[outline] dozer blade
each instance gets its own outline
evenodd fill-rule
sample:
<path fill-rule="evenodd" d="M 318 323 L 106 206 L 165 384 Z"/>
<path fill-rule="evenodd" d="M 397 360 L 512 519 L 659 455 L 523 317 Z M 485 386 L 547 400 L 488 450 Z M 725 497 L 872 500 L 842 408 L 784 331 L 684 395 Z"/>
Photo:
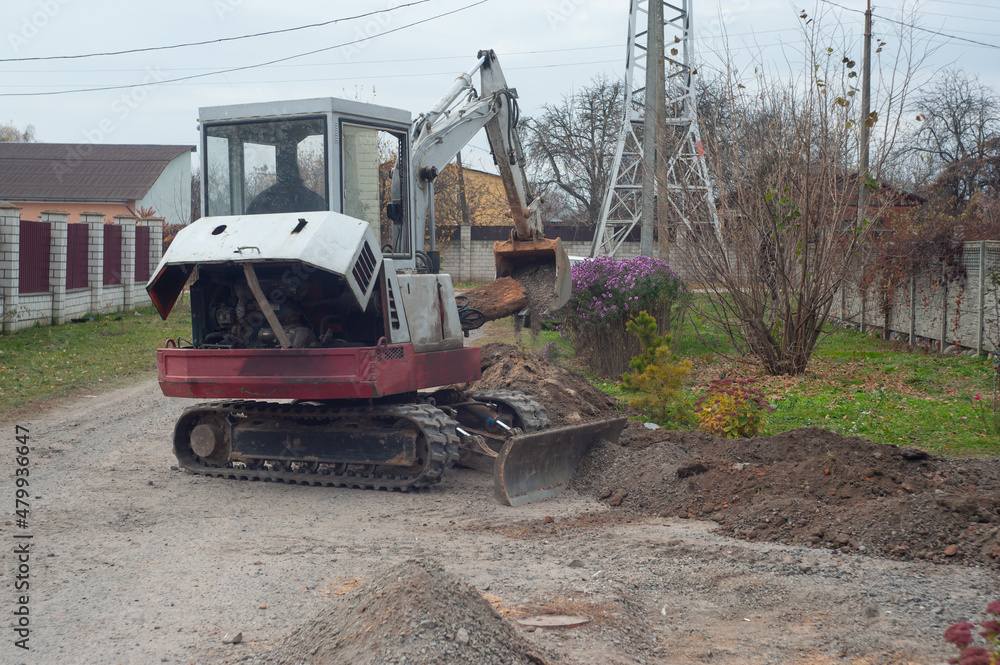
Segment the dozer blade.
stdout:
<path fill-rule="evenodd" d="M 552 299 L 546 311 L 554 311 L 566 304 L 572 294 L 572 279 L 569 258 L 560 239 L 535 238 L 528 240 L 518 240 L 513 232 L 510 239 L 496 242 L 494 248 L 494 256 L 497 269 L 497 277 L 510 277 L 518 278 L 518 274 L 533 266 L 544 268 L 554 267 L 554 278 Z"/>
<path fill-rule="evenodd" d="M 576 468 L 591 446 L 600 440 L 617 441 L 627 421 L 626 415 L 616 418 L 570 426 L 543 430 L 515 436 L 507 440 L 494 462 L 494 492 L 497 499 L 510 506 L 519 506 L 555 495 L 567 487 L 575 472 Z"/>

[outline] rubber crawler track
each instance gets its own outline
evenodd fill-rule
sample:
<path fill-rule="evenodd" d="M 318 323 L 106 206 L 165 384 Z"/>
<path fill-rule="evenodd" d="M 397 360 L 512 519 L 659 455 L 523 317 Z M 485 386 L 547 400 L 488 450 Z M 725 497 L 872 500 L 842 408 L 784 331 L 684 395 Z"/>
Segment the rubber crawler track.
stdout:
<path fill-rule="evenodd" d="M 254 401 L 227 401 L 199 404 L 185 410 L 175 426 L 174 451 L 181 467 L 190 472 L 200 475 L 233 479 L 366 489 L 406 491 L 439 483 L 444 470 L 451 467 L 458 458 L 459 439 L 452 420 L 436 407 L 424 404 L 383 405 L 370 410 L 363 408 L 342 408 L 319 405 L 299 405 Z M 416 427 L 425 445 L 424 466 L 416 472 L 404 473 L 397 469 L 387 470 L 369 466 L 362 471 L 345 469 L 339 472 L 330 465 L 310 464 L 304 460 L 299 470 L 273 470 L 265 468 L 238 468 L 229 463 L 224 467 L 208 465 L 192 451 L 189 444 L 190 432 L 201 419 L 209 415 L 221 416 L 234 424 L 248 417 L 265 417 L 287 422 L 290 428 L 306 426 L 312 421 L 332 422 L 339 419 L 370 420 L 373 424 L 404 420 Z"/>
<path fill-rule="evenodd" d="M 520 419 L 519 425 L 524 432 L 531 432 L 546 429 L 551 425 L 544 407 L 533 397 L 525 393 L 517 391 L 497 390 L 495 391 L 478 391 L 467 393 L 468 397 L 481 402 L 493 402 L 504 405 L 514 411 Z"/>

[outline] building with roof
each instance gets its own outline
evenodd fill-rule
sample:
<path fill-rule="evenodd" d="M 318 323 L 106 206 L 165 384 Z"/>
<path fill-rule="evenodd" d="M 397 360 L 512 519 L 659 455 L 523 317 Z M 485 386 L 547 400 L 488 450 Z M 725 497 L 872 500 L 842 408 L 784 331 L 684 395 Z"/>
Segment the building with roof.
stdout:
<path fill-rule="evenodd" d="M 40 220 L 43 212 L 55 209 L 68 213 L 68 223 L 79 223 L 84 213 L 103 214 L 105 221 L 124 215 L 135 217 L 152 216 L 163 218 L 165 224 L 188 224 L 191 214 L 191 154 L 195 146 L 26 143 L 0 143 L 0 201 L 19 206 L 22 220 Z M 153 214 L 139 214 L 151 209 Z"/>

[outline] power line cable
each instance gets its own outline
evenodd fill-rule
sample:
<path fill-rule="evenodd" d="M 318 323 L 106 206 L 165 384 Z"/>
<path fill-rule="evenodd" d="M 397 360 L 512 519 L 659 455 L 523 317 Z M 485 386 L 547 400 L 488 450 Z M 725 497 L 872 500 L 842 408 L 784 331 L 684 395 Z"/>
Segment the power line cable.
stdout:
<path fill-rule="evenodd" d="M 149 68 L 115 69 L 60 69 L 53 69 L 5 70 L 6 73 L 28 73 L 32 74 L 41 73 L 113 73 L 146 72 Z M 511 56 L 580 51 L 600 49 L 621 48 L 620 44 L 579 47 L 512 52 L 506 52 L 502 55 L 505 59 Z M 397 64 L 401 61 L 397 59 L 355 61 L 344 63 L 323 62 L 317 63 L 301 63 L 289 65 L 275 65 L 280 68 L 303 67 L 325 67 L 335 65 L 339 67 L 350 65 L 384 64 L 389 63 Z M 406 63 L 447 60 L 465 60 L 469 59 L 469 54 L 460 55 L 417 58 L 407 58 Z M 157 68 L 157 71 L 215 71 L 213 67 L 183 67 L 181 68 Z"/>
<path fill-rule="evenodd" d="M 33 69 L 15 70 L 5 67 L 5 73 L 27 73 L 31 74 L 42 73 L 125 73 L 146 72 L 149 68 L 144 68 L 48 69 Z M 502 55 L 506 58 L 514 56 L 607 49 L 620 49 L 622 44 L 610 44 L 552 49 L 542 49 L 526 51 L 506 52 Z M 276 65 L 280 67 L 318 67 L 335 65 L 339 67 L 373 64 L 398 63 L 399 59 L 391 59 L 355 61 L 346 63 L 336 63 L 328 62 L 285 65 Z M 760 30 L 737 33 L 728 33 L 724 35 L 703 35 L 695 38 L 700 41 L 715 40 L 725 37 L 749 36 L 759 34 L 797 31 L 799 28 L 792 27 L 767 30 Z M 406 62 L 425 62 L 447 60 L 468 59 L 468 54 L 417 58 L 407 58 Z M 171 72 L 176 71 L 216 71 L 214 67 L 195 67 L 161 68 L 157 67 L 157 71 Z M 782 42 L 762 45 L 780 45 Z M 52 56 L 55 58 L 68 56 Z"/>
<path fill-rule="evenodd" d="M 958 18 L 953 14 L 947 14 L 936 12 L 921 12 L 922 15 L 931 16 L 936 16 L 948 18 Z M 981 17 L 977 17 L 974 19 L 970 19 L 979 22 L 989 22 L 1000 23 L 1000 19 L 993 19 Z"/>
<path fill-rule="evenodd" d="M 399 74 L 380 74 L 366 75 L 360 79 L 356 76 L 349 76 L 300 79 L 276 79 L 272 80 L 256 79 L 249 81 L 230 81 L 228 85 L 254 85 L 276 83 L 321 83 L 325 81 L 368 81 L 376 79 L 412 78 L 416 75 L 411 72 Z M 622 61 L 615 58 L 615 60 L 599 60 L 564 62 L 557 62 L 545 65 L 526 65 L 519 67 L 505 67 L 504 71 L 513 72 L 528 69 L 545 69 L 559 67 L 577 67 L 585 65 L 607 65 Z M 455 70 L 450 70 L 445 72 L 420 72 L 420 76 L 455 76 Z M 9 88 L 32 88 L 34 84 L 26 83 L 5 86 Z M 189 85 L 218 85 L 217 83 L 206 81 L 197 83 L 192 83 Z"/>
<path fill-rule="evenodd" d="M 78 59 L 139 53 L 175 49 L 234 41 L 291 32 L 330 25 L 342 22 L 354 20 L 428 2 L 431 0 L 413 0 L 415 1 L 388 9 L 377 10 L 353 16 L 334 19 L 322 22 L 281 29 L 250 34 L 202 41 L 160 46 L 146 47 L 117 51 L 91 53 L 83 54 L 0 59 L 0 63 L 7 62 L 21 62 Z"/>
<path fill-rule="evenodd" d="M 141 83 L 94 87 L 32 93 L 0 93 L 0 97 L 49 96 L 87 92 L 94 92 L 127 89 L 172 83 L 176 83 L 205 77 L 259 68 L 363 42 L 393 33 L 463 11 L 485 3 L 490 0 L 478 0 L 477 2 L 396 28 L 350 41 L 276 59 L 269 61 L 169 79 L 148 81 Z"/>
<path fill-rule="evenodd" d="M 961 2 L 953 0 L 926 0 L 927 2 L 931 2 L 937 4 L 956 5 L 980 8 L 993 9 L 997 9 L 996 5 L 980 4 L 977 3 Z"/>
<path fill-rule="evenodd" d="M 872 13 L 872 16 L 880 19 L 906 27 L 949 39 L 956 40 L 980 46 L 992 48 L 1000 49 L 1000 45 L 980 41 L 962 37 L 923 27 L 913 24 Z M 822 2 L 839 8 L 843 10 L 855 13 L 864 14 L 865 12 L 851 8 L 846 7 L 830 0 L 822 0 Z"/>
<path fill-rule="evenodd" d="M 249 85 L 283 83 L 301 83 L 324 82 L 359 81 L 357 76 L 335 77 L 327 77 L 319 78 L 264 80 L 260 79 L 241 81 L 230 81 L 228 85 Z M 540 65 L 505 67 L 505 71 L 516 71 L 530 69 L 554 68 L 591 65 L 620 63 L 619 59 L 612 60 L 588 61 L 576 61 L 564 63 L 555 63 Z M 411 72 L 408 73 L 369 75 L 364 76 L 364 81 L 379 79 L 406 78 L 412 78 L 416 75 Z M 447 76 L 455 76 L 454 70 L 435 72 L 420 72 L 420 77 Z M 4 86 L 10 88 L 36 87 L 32 84 L 16 84 Z M 214 82 L 197 82 L 189 85 L 219 85 Z"/>

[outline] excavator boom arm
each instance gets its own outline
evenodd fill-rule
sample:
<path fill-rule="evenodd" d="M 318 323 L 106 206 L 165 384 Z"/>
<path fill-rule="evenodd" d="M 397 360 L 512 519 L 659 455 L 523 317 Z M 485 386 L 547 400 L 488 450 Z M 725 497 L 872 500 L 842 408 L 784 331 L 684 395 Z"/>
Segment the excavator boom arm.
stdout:
<path fill-rule="evenodd" d="M 470 72 L 460 75 L 450 89 L 430 112 L 421 115 L 413 125 L 412 169 L 417 179 L 417 192 L 418 238 L 429 222 L 429 205 L 433 190 L 432 184 L 437 175 L 478 132 L 484 128 L 501 177 L 517 237 L 524 240 L 542 235 L 542 224 L 538 209 L 541 200 L 532 197 L 524 168 L 526 162 L 518 133 L 517 92 L 507 84 L 494 51 L 480 51 L 478 63 Z M 480 93 L 473 87 L 473 78 L 477 71 L 480 75 Z M 464 92 L 466 99 L 461 101 Z"/>
<path fill-rule="evenodd" d="M 475 68 L 460 76 L 432 110 L 418 118 L 412 128 L 412 151 L 411 168 L 416 180 L 415 196 L 416 238 L 422 238 L 428 230 L 434 235 L 433 201 L 435 177 L 478 132 L 484 128 L 502 181 L 514 228 L 510 240 L 496 244 L 495 253 L 498 276 L 513 275 L 528 268 L 553 265 L 555 281 L 549 310 L 558 309 L 570 298 L 571 290 L 569 259 L 559 240 L 545 239 L 539 208 L 541 200 L 532 196 L 525 170 L 526 161 L 518 132 L 518 116 L 517 93 L 507 83 L 495 53 L 491 50 L 482 50 Z M 473 79 L 477 72 L 480 76 L 480 92 L 473 85 Z"/>

